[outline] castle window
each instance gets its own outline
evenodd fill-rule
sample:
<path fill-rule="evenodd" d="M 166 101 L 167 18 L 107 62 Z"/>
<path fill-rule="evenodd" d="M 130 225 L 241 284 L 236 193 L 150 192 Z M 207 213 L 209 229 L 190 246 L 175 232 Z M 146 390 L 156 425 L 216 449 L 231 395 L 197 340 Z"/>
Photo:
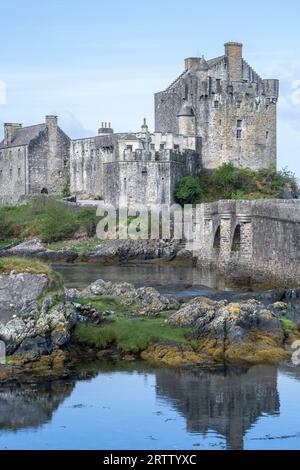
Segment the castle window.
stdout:
<path fill-rule="evenodd" d="M 219 108 L 219 101 L 214 101 L 214 107 L 215 109 Z"/>
<path fill-rule="evenodd" d="M 238 109 L 241 107 L 241 102 L 239 101 L 237 101 L 236 106 Z"/>
<path fill-rule="evenodd" d="M 3 172 L 1 169 L 0 171 L 0 179 L 1 181 L 3 176 Z"/>
<path fill-rule="evenodd" d="M 242 137 L 242 120 L 238 119 L 240 120 L 237 120 L 237 126 L 236 135 L 237 139 L 241 139 Z"/>
<path fill-rule="evenodd" d="M 174 144 L 174 149 L 177 150 L 179 149 L 179 145 L 178 144 Z"/>
<path fill-rule="evenodd" d="M 151 150 L 155 150 L 155 144 L 151 144 Z"/>
<path fill-rule="evenodd" d="M 268 140 L 269 136 L 269 131 L 266 131 L 266 140 Z"/>
<path fill-rule="evenodd" d="M 10 178 L 12 178 L 12 169 L 9 170 Z"/>
<path fill-rule="evenodd" d="M 22 176 L 21 175 L 21 168 L 18 168 L 18 177 Z"/>
<path fill-rule="evenodd" d="M 221 79 L 216 79 L 216 89 L 218 94 L 221 93 Z"/>
<path fill-rule="evenodd" d="M 219 125 L 222 125 L 222 120 L 219 120 Z"/>
<path fill-rule="evenodd" d="M 128 149 L 131 153 L 133 149 L 133 146 L 131 145 L 127 145 L 126 147 L 127 151 Z"/>
<path fill-rule="evenodd" d="M 143 168 L 142 173 L 142 175 L 147 175 L 147 169 L 145 168 Z"/>
<path fill-rule="evenodd" d="M 165 145 L 166 144 L 162 143 L 160 145 L 160 150 L 164 150 L 165 149 Z"/>
<path fill-rule="evenodd" d="M 62 177 L 62 171 L 59 171 L 58 173 L 59 177 Z"/>

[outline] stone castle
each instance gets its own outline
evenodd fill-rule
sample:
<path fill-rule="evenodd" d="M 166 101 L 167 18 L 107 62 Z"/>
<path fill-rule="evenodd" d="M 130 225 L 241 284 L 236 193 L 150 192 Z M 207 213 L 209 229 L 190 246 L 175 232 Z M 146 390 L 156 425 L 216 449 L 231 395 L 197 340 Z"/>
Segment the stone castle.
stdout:
<path fill-rule="evenodd" d="M 172 204 L 175 185 L 185 175 L 197 175 L 201 171 L 215 168 L 228 161 L 239 167 L 255 169 L 263 168 L 276 163 L 276 112 L 279 89 L 279 80 L 261 78 L 243 59 L 241 43 L 225 43 L 225 55 L 214 59 L 186 58 L 183 72 L 166 90 L 155 94 L 155 133 L 150 133 L 145 119 L 138 133 L 114 133 L 110 123 L 103 122 L 96 137 L 72 140 L 59 128 L 56 116 L 46 116 L 46 123 L 27 127 L 17 124 L 4 124 L 4 139 L 0 144 L 0 204 L 15 204 L 39 193 L 60 194 L 65 187 L 69 186 L 70 192 L 80 198 L 96 198 L 114 205 L 131 206 L 137 204 Z"/>

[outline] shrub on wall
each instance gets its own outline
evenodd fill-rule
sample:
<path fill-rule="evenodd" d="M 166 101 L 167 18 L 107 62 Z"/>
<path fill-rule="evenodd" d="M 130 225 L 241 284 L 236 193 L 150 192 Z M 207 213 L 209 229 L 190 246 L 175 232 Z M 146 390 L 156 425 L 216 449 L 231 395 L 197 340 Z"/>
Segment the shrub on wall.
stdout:
<path fill-rule="evenodd" d="M 175 196 L 176 201 L 183 205 L 192 203 L 207 202 L 223 199 L 248 199 L 250 200 L 264 198 L 289 198 L 298 197 L 299 191 L 295 175 L 286 169 L 279 171 L 273 166 L 257 171 L 239 168 L 227 163 L 212 171 L 203 173 L 197 177 L 185 177 L 176 185 Z"/>

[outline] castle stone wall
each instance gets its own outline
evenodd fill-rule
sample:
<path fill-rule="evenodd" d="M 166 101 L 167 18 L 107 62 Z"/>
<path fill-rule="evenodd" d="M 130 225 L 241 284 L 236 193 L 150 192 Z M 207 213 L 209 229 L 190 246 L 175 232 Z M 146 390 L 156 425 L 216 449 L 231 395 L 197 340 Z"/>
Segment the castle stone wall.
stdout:
<path fill-rule="evenodd" d="M 26 193 L 28 185 L 27 156 L 28 150 L 26 146 L 19 146 L 17 147 L 10 147 L 0 150 L 0 205 L 16 204 L 20 198 Z"/>
<path fill-rule="evenodd" d="M 206 62 L 202 59 L 194 58 L 186 63 L 187 69 L 165 90 L 155 95 L 155 132 L 178 132 L 178 115 L 184 100 L 190 104 L 195 114 L 195 134 L 202 137 L 202 166 L 206 169 L 213 169 L 226 162 L 230 162 L 239 167 L 248 167 L 255 170 L 267 167 L 272 163 L 276 164 L 277 152 L 276 145 L 276 108 L 279 91 L 278 80 L 263 80 L 241 57 L 242 52 L 241 45 L 226 45 L 226 54 L 219 58 Z"/>

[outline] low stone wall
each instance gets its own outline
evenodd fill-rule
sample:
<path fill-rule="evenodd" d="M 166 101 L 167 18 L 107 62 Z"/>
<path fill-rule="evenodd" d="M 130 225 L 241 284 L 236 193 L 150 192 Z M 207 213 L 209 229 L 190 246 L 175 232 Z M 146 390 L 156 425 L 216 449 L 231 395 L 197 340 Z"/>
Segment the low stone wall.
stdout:
<path fill-rule="evenodd" d="M 196 254 L 198 265 L 210 265 L 225 273 L 230 278 L 244 280 L 248 278 L 250 282 L 290 285 L 295 286 L 300 286 L 300 200 L 269 200 L 247 201 L 234 201 L 230 200 L 209 204 L 203 204 L 202 213 L 197 222 L 196 230 L 199 236 L 199 249 Z"/>

